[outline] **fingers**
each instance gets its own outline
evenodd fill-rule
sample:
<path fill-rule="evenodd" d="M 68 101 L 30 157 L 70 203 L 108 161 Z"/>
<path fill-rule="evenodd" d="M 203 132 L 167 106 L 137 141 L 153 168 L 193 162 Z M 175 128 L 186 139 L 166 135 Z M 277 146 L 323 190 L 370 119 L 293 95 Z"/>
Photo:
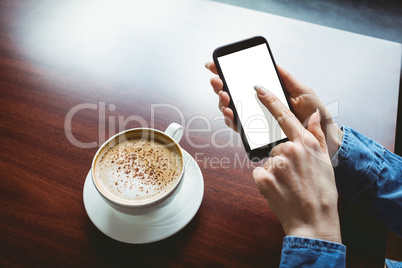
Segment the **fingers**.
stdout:
<path fill-rule="evenodd" d="M 216 94 L 220 94 L 218 93 L 223 90 L 223 84 L 222 80 L 218 77 L 215 77 L 211 78 L 210 82 Z M 215 74 L 218 74 L 216 68 L 215 64 L 211 62 L 207 62 L 205 65 L 205 67 Z"/>
<path fill-rule="evenodd" d="M 275 181 L 273 176 L 269 171 L 264 168 L 260 167 L 258 167 L 253 170 L 253 178 L 257 187 L 262 195 L 263 195 L 267 198 L 271 187 L 274 187 L 274 183 Z"/>
<path fill-rule="evenodd" d="M 225 124 L 231 128 L 235 131 L 238 132 L 238 129 L 234 119 L 234 115 L 232 109 L 225 107 L 222 111 L 223 114 L 225 118 Z"/>
<path fill-rule="evenodd" d="M 272 148 L 270 152 L 270 157 L 274 157 L 278 155 L 280 155 L 281 150 L 282 152 L 282 147 L 283 147 L 285 143 L 281 143 L 277 145 Z M 287 143 L 290 141 L 286 142 Z"/>
<path fill-rule="evenodd" d="M 234 114 L 231 108 L 229 108 L 230 98 L 227 92 L 220 91 L 218 94 L 219 96 L 219 102 L 218 106 L 220 110 L 224 116 L 225 124 L 231 128 L 235 131 L 238 132 L 238 129 L 234 119 Z"/>
<path fill-rule="evenodd" d="M 308 122 L 307 130 L 311 132 L 317 140 L 319 142 L 322 153 L 327 151 L 327 148 L 325 136 L 323 131 L 321 127 L 320 121 L 320 110 L 317 108 L 316 112 L 312 114 Z"/>
<path fill-rule="evenodd" d="M 253 178 L 255 182 L 257 187 L 260 191 L 261 195 L 262 193 L 269 202 L 269 199 L 274 197 L 275 193 L 279 190 L 278 188 L 279 184 L 276 177 L 275 173 L 279 170 L 283 169 L 285 166 L 285 159 L 281 157 L 276 157 L 274 158 L 270 158 L 269 165 L 267 165 L 268 160 L 264 165 L 264 167 L 258 167 L 253 170 Z M 267 169 L 266 164 L 268 167 Z"/>
<path fill-rule="evenodd" d="M 210 83 L 213 88 L 215 93 L 219 95 L 219 91 L 220 93 L 223 89 L 223 84 L 222 80 L 218 77 L 213 77 L 212 79 L 211 77 Z"/>
<path fill-rule="evenodd" d="M 222 107 L 228 107 L 230 102 L 230 98 L 227 92 L 220 91 L 218 94 L 219 96 L 219 108 L 222 112 Z"/>
<path fill-rule="evenodd" d="M 205 67 L 213 73 L 216 74 L 218 74 L 216 66 L 213 62 L 207 62 L 206 64 L 205 62 Z"/>
<path fill-rule="evenodd" d="M 287 92 L 292 96 L 297 96 L 301 94 L 307 93 L 311 93 L 313 89 L 311 89 L 300 82 L 293 77 L 289 72 L 278 65 L 277 64 L 277 68 L 283 83 Z"/>
<path fill-rule="evenodd" d="M 258 97 L 263 104 L 270 112 L 278 122 L 281 128 L 289 139 L 289 140 L 293 141 L 300 138 L 302 131 L 303 127 L 299 121 L 291 111 L 271 92 L 259 86 L 255 86 L 257 93 Z"/>
<path fill-rule="evenodd" d="M 272 153 L 268 159 L 267 159 L 263 165 L 263 168 L 266 170 L 272 172 L 270 173 L 275 173 L 274 169 L 280 169 L 284 168 L 285 163 L 285 159 L 282 155 L 281 157 L 279 154 L 272 155 Z"/>
<path fill-rule="evenodd" d="M 225 124 L 231 128 L 238 133 L 238 129 L 236 124 L 235 123 L 233 111 L 229 108 L 230 98 L 228 94 L 228 93 L 223 91 L 223 84 L 222 80 L 218 77 L 213 77 L 210 81 L 215 93 L 218 94 L 219 98 L 219 102 L 218 106 L 225 118 Z M 211 62 L 206 62 L 205 67 L 215 74 L 218 74 L 217 71 L 215 64 Z"/>

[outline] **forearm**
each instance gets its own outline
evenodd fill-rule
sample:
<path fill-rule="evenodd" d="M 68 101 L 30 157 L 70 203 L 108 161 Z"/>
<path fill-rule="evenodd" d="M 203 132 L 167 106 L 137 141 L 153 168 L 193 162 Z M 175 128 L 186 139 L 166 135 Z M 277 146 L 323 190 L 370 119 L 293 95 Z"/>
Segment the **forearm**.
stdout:
<path fill-rule="evenodd" d="M 402 219 L 401 215 L 402 207 L 402 158 L 390 152 L 378 143 L 364 136 L 350 128 L 343 127 L 344 137 L 339 150 L 335 156 L 333 161 L 336 181 L 339 194 L 348 199 L 355 202 L 364 207 L 374 215 L 381 220 L 393 231 L 400 236 L 402 235 Z"/>

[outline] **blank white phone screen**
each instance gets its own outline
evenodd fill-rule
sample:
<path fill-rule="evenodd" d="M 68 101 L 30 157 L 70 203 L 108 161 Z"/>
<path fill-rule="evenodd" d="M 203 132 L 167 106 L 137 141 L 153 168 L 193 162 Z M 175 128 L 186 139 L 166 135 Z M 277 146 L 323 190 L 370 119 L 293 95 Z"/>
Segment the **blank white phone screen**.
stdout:
<path fill-rule="evenodd" d="M 278 122 L 275 120 L 268 110 L 259 100 L 254 89 L 254 85 L 259 85 L 269 90 L 273 93 L 289 108 L 287 101 L 273 63 L 268 50 L 266 44 L 262 44 L 253 47 L 219 57 L 218 60 L 225 80 L 230 93 L 251 150 L 255 149 L 273 142 L 286 138 L 286 136 L 279 126 Z"/>

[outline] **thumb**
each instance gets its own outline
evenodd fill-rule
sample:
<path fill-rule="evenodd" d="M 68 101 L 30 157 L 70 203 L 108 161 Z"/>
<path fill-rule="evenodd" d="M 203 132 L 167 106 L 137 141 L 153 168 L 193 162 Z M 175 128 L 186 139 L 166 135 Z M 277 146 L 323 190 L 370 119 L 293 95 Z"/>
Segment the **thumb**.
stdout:
<path fill-rule="evenodd" d="M 277 68 L 279 72 L 281 78 L 287 91 L 290 95 L 295 97 L 299 95 L 308 93 L 312 93 L 312 89 L 311 89 L 300 82 L 294 77 L 286 70 L 281 67 L 282 66 L 277 65 Z"/>
<path fill-rule="evenodd" d="M 322 152 L 326 152 L 327 150 L 327 148 L 325 136 L 323 131 L 321 127 L 320 120 L 321 122 L 320 110 L 317 108 L 315 113 L 312 114 L 308 122 L 307 130 L 313 134 L 314 136 L 318 141 L 320 145 Z"/>

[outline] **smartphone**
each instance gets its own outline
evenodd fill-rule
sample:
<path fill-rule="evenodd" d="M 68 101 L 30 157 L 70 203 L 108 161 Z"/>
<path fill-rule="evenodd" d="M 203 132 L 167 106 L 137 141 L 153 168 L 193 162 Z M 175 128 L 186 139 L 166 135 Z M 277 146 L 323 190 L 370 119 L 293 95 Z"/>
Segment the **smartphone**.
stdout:
<path fill-rule="evenodd" d="M 231 100 L 230 107 L 233 111 L 235 120 L 246 152 L 250 160 L 255 161 L 259 161 L 269 156 L 270 151 L 275 145 L 288 140 L 278 123 L 268 110 L 260 101 L 254 89 L 254 85 L 260 85 L 274 93 L 289 109 L 293 111 L 279 74 L 270 48 L 266 39 L 261 36 L 257 36 L 248 39 L 219 47 L 213 51 L 213 59 L 218 71 L 219 76 L 223 82 L 224 89 L 229 95 Z"/>

